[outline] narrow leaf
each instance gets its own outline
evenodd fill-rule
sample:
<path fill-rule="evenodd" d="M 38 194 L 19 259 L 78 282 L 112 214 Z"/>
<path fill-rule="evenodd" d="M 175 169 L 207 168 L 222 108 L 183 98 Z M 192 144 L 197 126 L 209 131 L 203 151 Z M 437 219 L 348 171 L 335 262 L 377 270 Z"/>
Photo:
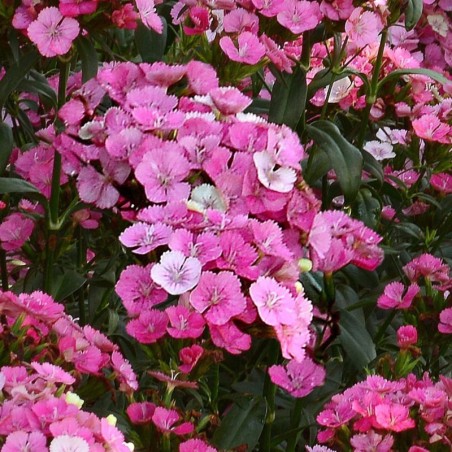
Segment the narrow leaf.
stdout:
<path fill-rule="evenodd" d="M 427 76 L 436 81 L 442 84 L 446 84 L 448 81 L 446 77 L 439 73 L 435 71 L 429 69 L 421 68 L 414 68 L 410 69 L 403 69 L 395 70 L 391 72 L 379 82 L 377 90 L 378 93 L 382 86 L 391 81 L 396 80 L 404 75 L 423 75 Z"/>
<path fill-rule="evenodd" d="M 408 0 L 407 6 L 405 12 L 405 27 L 407 31 L 408 31 L 414 28 L 418 22 L 422 14 L 423 10 L 423 0 Z"/>
<path fill-rule="evenodd" d="M 300 68 L 296 68 L 292 74 L 280 74 L 284 79 L 284 83 L 276 81 L 273 87 L 269 113 L 269 121 L 279 124 L 285 124 L 294 129 L 295 129 L 305 109 L 307 92 L 306 75 Z"/>
<path fill-rule="evenodd" d="M 12 151 L 13 147 L 13 135 L 10 126 L 5 123 L 1 122 L 0 125 L 0 174 L 3 173 L 9 161 L 10 155 Z"/>
<path fill-rule="evenodd" d="M 82 36 L 81 36 L 76 39 L 75 43 L 81 60 L 82 70 L 82 82 L 84 83 L 97 75 L 98 67 L 98 58 L 97 53 L 93 44 L 91 40 Z"/>
<path fill-rule="evenodd" d="M 262 432 L 264 426 L 267 408 L 266 403 L 262 396 L 257 396 L 250 398 L 243 397 L 236 401 L 233 407 L 223 419 L 220 426 L 215 432 L 213 439 L 214 445 L 221 449 L 229 450 L 244 444 L 248 446 L 247 450 L 253 450 L 257 443 Z"/>
<path fill-rule="evenodd" d="M 69 270 L 60 277 L 56 283 L 53 291 L 55 299 L 58 301 L 62 301 L 71 295 L 76 291 L 81 288 L 86 281 L 84 277 L 75 271 Z"/>
<path fill-rule="evenodd" d="M 24 180 L 16 178 L 10 178 L 0 177 L 0 194 L 13 193 L 36 193 L 40 194 L 39 189 L 30 183 Z"/>
<path fill-rule="evenodd" d="M 341 189 L 347 201 L 352 202 L 357 195 L 361 182 L 361 176 L 363 164 L 363 158 L 361 152 L 344 138 L 341 134 L 339 130 L 332 122 L 324 120 L 319 120 L 306 127 L 307 133 L 322 150 L 328 155 L 331 165 L 335 172 Z"/>
<path fill-rule="evenodd" d="M 165 50 L 167 42 L 167 24 L 165 19 L 161 17 L 163 24 L 163 32 L 160 34 L 140 24 L 135 31 L 135 40 L 138 51 L 143 61 L 150 63 L 162 60 Z"/>

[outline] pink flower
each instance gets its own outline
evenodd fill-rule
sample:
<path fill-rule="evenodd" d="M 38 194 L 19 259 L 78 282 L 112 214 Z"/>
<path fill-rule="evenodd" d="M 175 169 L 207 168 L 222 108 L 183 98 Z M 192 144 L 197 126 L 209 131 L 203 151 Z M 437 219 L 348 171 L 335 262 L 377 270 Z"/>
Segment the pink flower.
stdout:
<path fill-rule="evenodd" d="M 276 365 L 271 366 L 268 370 L 271 379 L 273 383 L 281 387 L 287 391 L 294 397 L 299 398 L 304 397 L 313 391 L 315 387 L 321 386 L 324 382 L 326 373 L 324 367 L 315 364 L 311 359 L 307 358 L 300 362 L 293 360 L 289 361 L 286 366 Z"/>
<path fill-rule="evenodd" d="M 187 374 L 191 372 L 198 362 L 204 353 L 204 349 L 198 345 L 194 344 L 191 346 L 182 348 L 179 352 L 179 358 L 182 363 L 179 368 L 182 372 Z"/>
<path fill-rule="evenodd" d="M 116 10 L 112 13 L 111 17 L 113 24 L 117 26 L 118 28 L 134 30 L 137 26 L 137 20 L 141 17 L 134 10 L 132 3 L 127 3 L 120 8 Z"/>
<path fill-rule="evenodd" d="M 135 175 L 138 181 L 144 185 L 146 194 L 149 201 L 159 203 L 169 201 L 179 201 L 188 198 L 190 191 L 190 187 L 188 183 L 182 182 L 185 177 L 188 176 L 190 169 L 189 163 L 181 151 L 175 145 L 171 145 L 166 149 L 155 149 L 145 154 L 142 161 L 136 168 Z"/>
<path fill-rule="evenodd" d="M 452 194 L 452 175 L 447 173 L 439 173 L 431 176 L 430 181 L 430 185 L 436 190 L 443 194 Z"/>
<path fill-rule="evenodd" d="M 287 260 L 293 259 L 293 255 L 283 240 L 282 231 L 276 222 L 269 220 L 262 223 L 256 220 L 252 220 L 250 223 L 252 232 L 254 237 L 253 241 L 259 250 L 266 255 L 277 257 Z"/>
<path fill-rule="evenodd" d="M 406 406 L 396 403 L 389 404 L 387 403 L 383 403 L 375 406 L 375 419 L 377 427 L 391 431 L 398 432 L 410 429 L 415 427 L 415 421 L 409 417 L 409 410 Z"/>
<path fill-rule="evenodd" d="M 441 333 L 446 334 L 452 334 L 452 308 L 445 308 L 440 314 L 440 322 L 438 325 L 438 329 Z"/>
<path fill-rule="evenodd" d="M 165 433 L 169 432 L 173 433 L 177 435 L 184 435 L 192 433 L 195 427 L 190 422 L 186 422 L 181 424 L 176 427 L 173 425 L 180 420 L 179 414 L 174 410 L 168 409 L 161 407 L 156 407 L 156 408 L 152 417 L 152 420 L 155 426 L 161 431 Z"/>
<path fill-rule="evenodd" d="M 396 333 L 398 346 L 402 349 L 407 349 L 412 345 L 416 344 L 418 339 L 418 335 L 416 327 L 412 325 L 404 325 L 399 328 Z"/>
<path fill-rule="evenodd" d="M 209 328 L 212 341 L 217 347 L 224 348 L 230 353 L 236 355 L 248 350 L 251 346 L 251 336 L 242 332 L 233 322 L 229 322 L 223 325 L 219 325 L 209 324 Z"/>
<path fill-rule="evenodd" d="M 88 442 L 80 436 L 64 435 L 60 435 L 51 440 L 49 452 L 89 452 L 90 448 Z"/>
<path fill-rule="evenodd" d="M 178 295 L 186 292 L 192 289 L 197 285 L 201 275 L 201 264 L 198 259 L 184 256 L 180 251 L 167 251 L 162 255 L 159 263 L 153 266 L 151 270 L 151 276 L 154 282 L 164 288 L 169 294 Z"/>
<path fill-rule="evenodd" d="M 441 122 L 439 118 L 434 114 L 426 114 L 417 119 L 412 121 L 412 126 L 417 136 L 426 140 L 431 141 L 437 141 L 443 143 L 450 143 L 450 132 L 451 128 L 448 124 Z"/>
<path fill-rule="evenodd" d="M 138 384 L 136 375 L 133 370 L 128 360 L 125 359 L 121 353 L 116 350 L 111 353 L 111 359 L 112 367 L 116 374 L 120 382 L 120 390 L 125 392 L 132 393 L 138 389 Z"/>
<path fill-rule="evenodd" d="M 167 329 L 168 333 L 171 337 L 180 339 L 187 338 L 197 338 L 203 333 L 205 326 L 205 322 L 202 315 L 194 311 L 190 311 L 187 307 L 180 305 L 176 306 L 169 306 L 166 310 L 169 319 L 170 325 Z"/>
<path fill-rule="evenodd" d="M 217 325 L 223 325 L 228 322 L 231 318 L 240 314 L 246 309 L 246 301 L 241 291 L 241 285 L 239 279 L 232 272 L 221 272 L 217 274 L 210 272 L 203 272 L 197 286 L 192 292 L 190 296 L 190 303 L 198 312 L 203 313 L 208 322 Z"/>
<path fill-rule="evenodd" d="M 385 287 L 384 292 L 377 300 L 377 306 L 383 309 L 408 309 L 411 305 L 414 298 L 420 291 L 419 286 L 415 283 L 410 285 L 405 292 L 405 287 L 402 283 L 398 282 L 394 282 L 389 284 Z"/>
<path fill-rule="evenodd" d="M 27 30 L 28 35 L 31 41 L 37 45 L 39 51 L 43 56 L 50 57 L 66 54 L 70 49 L 74 40 L 78 35 L 80 30 L 77 20 L 68 17 L 64 17 L 56 7 L 45 7 L 39 14 L 36 20 L 31 23 Z"/>
<path fill-rule="evenodd" d="M 140 18 L 143 23 L 147 28 L 151 29 L 160 34 L 163 30 L 163 24 L 161 19 L 156 12 L 155 7 L 155 0 L 135 0 Z"/>
<path fill-rule="evenodd" d="M 285 8 L 285 4 L 284 0 L 251 0 L 252 4 L 256 7 L 260 14 L 266 17 L 274 17 Z"/>
<path fill-rule="evenodd" d="M 256 282 L 251 285 L 249 290 L 250 296 L 258 311 L 261 318 L 266 324 L 274 326 L 283 324 L 290 325 L 296 322 L 295 301 L 288 289 L 284 287 L 272 278 L 264 277 L 260 277 Z"/>
<path fill-rule="evenodd" d="M 199 439 L 191 439 L 180 444 L 179 447 L 179 452 L 217 452 L 217 450 L 209 445 L 203 441 Z"/>
<path fill-rule="evenodd" d="M 430 254 L 425 253 L 415 258 L 403 267 L 403 270 L 411 282 L 419 281 L 418 280 L 423 277 L 434 283 L 446 284 L 450 281 L 449 273 L 449 269 L 448 265 L 444 263 L 442 259 L 436 257 Z"/>
<path fill-rule="evenodd" d="M 234 87 L 220 87 L 210 91 L 209 94 L 214 106 L 218 109 L 221 114 L 226 115 L 234 115 L 241 112 L 247 108 L 251 103 L 252 99 L 244 95 L 241 91 Z"/>
<path fill-rule="evenodd" d="M 75 378 L 58 366 L 45 362 L 41 364 L 36 362 L 32 362 L 31 367 L 35 370 L 37 374 L 50 383 L 61 383 L 67 385 L 71 385 L 75 382 Z"/>
<path fill-rule="evenodd" d="M 363 434 L 356 434 L 350 438 L 350 444 L 354 447 L 356 452 L 366 452 L 370 451 L 381 452 L 391 452 L 394 441 L 394 439 L 390 434 L 383 436 L 377 433 L 370 429 L 367 433 Z"/>
<path fill-rule="evenodd" d="M 312 2 L 303 0 L 284 0 L 284 8 L 278 13 L 277 18 L 278 23 L 289 30 L 294 34 L 300 34 L 305 31 L 314 29 L 319 24 L 322 17 L 319 6 L 316 2 Z"/>
<path fill-rule="evenodd" d="M 238 8 L 229 12 L 225 15 L 223 24 L 224 26 L 224 30 L 228 33 L 241 33 L 247 31 L 252 33 L 257 34 L 259 30 L 259 18 L 254 14 L 249 12 L 242 8 Z"/>
<path fill-rule="evenodd" d="M 128 405 L 126 412 L 132 423 L 137 424 L 145 424 L 150 423 L 156 407 L 154 403 L 146 402 L 136 402 Z"/>
<path fill-rule="evenodd" d="M 350 16 L 345 23 L 345 31 L 350 39 L 356 46 L 361 47 L 374 43 L 378 41 L 378 36 L 383 27 L 381 19 L 374 13 L 369 11 L 365 11 L 360 7 L 354 9 Z"/>
<path fill-rule="evenodd" d="M 199 6 L 190 6 L 188 13 L 189 25 L 184 25 L 183 27 L 184 33 L 190 36 L 198 34 L 201 34 L 209 29 L 209 11 L 207 8 Z"/>
<path fill-rule="evenodd" d="M 34 228 L 34 222 L 23 215 L 18 213 L 13 213 L 4 218 L 0 226 L 0 239 L 2 248 L 6 251 L 18 251 L 30 237 Z"/>
<path fill-rule="evenodd" d="M 47 444 L 47 440 L 43 433 L 36 431 L 28 433 L 23 431 L 16 431 L 9 434 L 6 438 L 6 440 L 2 448 L 2 452 L 19 452 L 23 451 L 34 452 L 44 452 L 48 451 Z"/>
<path fill-rule="evenodd" d="M 97 10 L 98 0 L 60 0 L 59 9 L 63 16 L 70 17 L 76 17 L 80 15 L 88 15 L 93 13 Z"/>
<path fill-rule="evenodd" d="M 242 32 L 237 39 L 237 48 L 229 36 L 222 37 L 219 42 L 221 48 L 226 55 L 233 61 L 241 63 L 253 65 L 259 62 L 265 54 L 265 47 L 260 43 L 258 38 L 253 34 L 249 32 Z"/>
<path fill-rule="evenodd" d="M 166 225 L 159 223 L 152 225 L 147 224 L 143 222 L 138 222 L 126 229 L 119 237 L 120 242 L 125 246 L 130 248 L 134 248 L 132 251 L 137 254 L 146 254 L 160 246 L 166 245 L 172 232 L 172 228 Z"/>
<path fill-rule="evenodd" d="M 208 232 L 203 233 L 195 237 L 193 233 L 185 229 L 182 228 L 175 231 L 170 237 L 168 245 L 171 250 L 182 252 L 185 256 L 197 258 L 203 265 L 216 259 L 220 256 L 222 251 L 220 245 L 220 240 L 215 234 Z"/>
<path fill-rule="evenodd" d="M 262 152 L 257 152 L 253 154 L 253 158 L 258 175 L 258 178 L 262 185 L 270 190 L 282 193 L 288 193 L 293 189 L 297 176 L 294 169 L 282 166 L 279 165 L 274 157 L 267 150 Z"/>
<path fill-rule="evenodd" d="M 352 0 L 322 0 L 320 7 L 320 11 L 328 18 L 333 21 L 344 20 L 348 19 L 354 8 Z"/>
<path fill-rule="evenodd" d="M 146 344 L 154 343 L 165 335 L 168 322 L 168 318 L 165 312 L 152 309 L 151 310 L 143 311 L 137 319 L 134 319 L 129 322 L 126 327 L 127 332 L 141 343 Z"/>

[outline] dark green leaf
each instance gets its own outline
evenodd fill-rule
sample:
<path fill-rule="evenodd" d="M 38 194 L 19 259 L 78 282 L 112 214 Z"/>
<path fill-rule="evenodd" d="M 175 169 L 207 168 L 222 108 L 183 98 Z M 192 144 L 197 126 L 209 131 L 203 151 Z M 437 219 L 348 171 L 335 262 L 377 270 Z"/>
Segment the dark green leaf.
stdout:
<path fill-rule="evenodd" d="M 363 158 L 360 151 L 343 137 L 338 129 L 332 122 L 324 120 L 319 120 L 306 127 L 307 133 L 322 150 L 328 155 L 331 165 L 337 176 L 339 184 L 347 202 L 352 202 L 357 195 L 361 182 L 361 176 L 363 164 Z"/>
<path fill-rule="evenodd" d="M 353 210 L 354 216 L 363 221 L 365 225 L 373 229 L 376 229 L 381 209 L 380 203 L 378 201 L 368 189 L 361 189 L 358 193 L 353 206 Z"/>
<path fill-rule="evenodd" d="M 312 185 L 319 179 L 327 173 L 332 167 L 330 159 L 328 155 L 322 148 L 318 147 L 310 151 L 310 155 L 305 168 L 303 168 L 303 175 L 305 179 L 308 184 Z"/>
<path fill-rule="evenodd" d="M 263 114 L 267 114 L 269 113 L 270 101 L 266 99 L 256 98 L 257 99 L 253 99 L 252 104 L 244 111 L 247 113 L 253 113 L 258 115 Z"/>
<path fill-rule="evenodd" d="M 375 346 L 373 340 L 362 321 L 361 309 L 350 312 L 344 310 L 340 310 L 340 318 L 339 322 L 340 330 L 340 341 L 346 353 L 351 365 L 358 371 L 362 371 L 376 356 Z"/>
<path fill-rule="evenodd" d="M 269 121 L 279 124 L 285 124 L 294 129 L 295 129 L 305 109 L 307 90 L 306 79 L 306 75 L 300 68 L 296 68 L 292 74 L 281 74 L 284 79 L 285 83 L 276 81 L 273 87 L 269 113 Z"/>
<path fill-rule="evenodd" d="M 89 80 L 97 75 L 98 67 L 98 60 L 97 53 L 93 44 L 91 40 L 85 37 L 81 36 L 76 39 L 75 43 L 81 60 L 82 70 L 82 79 L 83 83 Z"/>
<path fill-rule="evenodd" d="M 374 176 L 378 181 L 381 185 L 382 184 L 384 179 L 384 175 L 382 167 L 380 163 L 368 152 L 364 150 L 362 152 L 363 157 L 364 169 Z"/>
<path fill-rule="evenodd" d="M 33 50 L 23 56 L 18 63 L 13 64 L 7 71 L 5 75 L 0 82 L 0 107 L 4 105 L 9 95 L 13 91 L 18 87 L 20 83 L 26 76 L 37 61 L 40 56 L 34 48 Z"/>
<path fill-rule="evenodd" d="M 445 84 L 449 81 L 441 74 L 435 71 L 429 69 L 421 68 L 413 68 L 411 69 L 403 69 L 395 70 L 391 72 L 378 83 L 377 92 L 379 92 L 382 86 L 391 81 L 396 80 L 405 75 L 423 75 L 427 76 L 436 81 L 440 83 Z"/>
<path fill-rule="evenodd" d="M 69 270 L 60 277 L 55 282 L 53 289 L 54 298 L 58 301 L 61 301 L 65 299 L 81 288 L 86 281 L 84 277 L 77 272 L 73 270 Z"/>
<path fill-rule="evenodd" d="M 243 397 L 235 401 L 234 405 L 223 419 L 219 427 L 215 432 L 213 439 L 214 445 L 219 448 L 228 450 L 244 444 L 248 444 L 248 450 L 253 450 L 257 443 L 264 427 L 267 409 L 265 399 L 261 396 L 250 397 Z"/>
<path fill-rule="evenodd" d="M 5 123 L 1 122 L 0 125 L 0 174 L 4 174 L 3 173 L 9 161 L 10 155 L 12 151 L 14 143 L 13 142 L 13 135 L 10 126 Z"/>
<path fill-rule="evenodd" d="M 39 189 L 30 183 L 24 180 L 16 178 L 10 178 L 0 177 L 0 194 L 13 193 L 40 193 Z"/>
<path fill-rule="evenodd" d="M 150 63 L 162 60 L 165 50 L 167 42 L 167 24 L 165 19 L 161 17 L 163 24 L 163 32 L 160 34 L 140 24 L 135 31 L 135 40 L 138 51 L 143 61 Z"/>
<path fill-rule="evenodd" d="M 408 31 L 414 28 L 418 22 L 422 14 L 423 10 L 423 0 L 408 0 L 407 6 L 405 12 L 405 27 Z"/>

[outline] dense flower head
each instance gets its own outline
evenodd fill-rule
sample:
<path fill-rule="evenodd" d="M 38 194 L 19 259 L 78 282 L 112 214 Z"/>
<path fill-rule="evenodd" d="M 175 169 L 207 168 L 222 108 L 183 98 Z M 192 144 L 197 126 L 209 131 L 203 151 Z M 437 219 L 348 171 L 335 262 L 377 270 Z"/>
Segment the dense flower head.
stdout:
<path fill-rule="evenodd" d="M 426 374 L 423 379 L 418 379 L 411 373 L 407 378 L 396 381 L 390 381 L 378 376 L 370 376 L 365 380 L 347 389 L 343 393 L 335 395 L 326 405 L 317 417 L 317 422 L 326 429 L 319 432 L 318 440 L 332 445 L 336 445 L 337 434 L 344 427 L 350 428 L 351 437 L 349 441 L 356 450 L 367 450 L 365 444 L 382 445 L 375 450 L 389 450 L 393 447 L 398 448 L 404 441 L 403 432 L 410 431 L 410 445 L 423 445 L 425 434 L 430 438 L 430 442 L 445 446 L 449 444 L 451 428 L 447 420 L 447 411 L 451 393 L 450 379 L 442 377 L 438 383 L 434 383 Z"/>

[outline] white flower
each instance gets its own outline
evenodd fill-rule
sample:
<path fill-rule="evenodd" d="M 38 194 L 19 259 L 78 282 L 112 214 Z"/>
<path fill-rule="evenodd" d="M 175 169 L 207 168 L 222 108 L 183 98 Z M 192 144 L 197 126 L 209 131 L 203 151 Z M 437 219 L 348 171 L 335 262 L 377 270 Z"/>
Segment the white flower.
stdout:
<path fill-rule="evenodd" d="M 89 444 L 82 438 L 77 436 L 61 435 L 54 438 L 50 444 L 50 452 L 89 452 Z"/>
<path fill-rule="evenodd" d="M 382 142 L 375 140 L 366 143 L 363 147 L 364 151 L 365 150 L 374 157 L 377 161 L 381 161 L 387 159 L 395 157 L 397 155 L 393 151 L 393 147 L 390 143 L 386 142 Z"/>

